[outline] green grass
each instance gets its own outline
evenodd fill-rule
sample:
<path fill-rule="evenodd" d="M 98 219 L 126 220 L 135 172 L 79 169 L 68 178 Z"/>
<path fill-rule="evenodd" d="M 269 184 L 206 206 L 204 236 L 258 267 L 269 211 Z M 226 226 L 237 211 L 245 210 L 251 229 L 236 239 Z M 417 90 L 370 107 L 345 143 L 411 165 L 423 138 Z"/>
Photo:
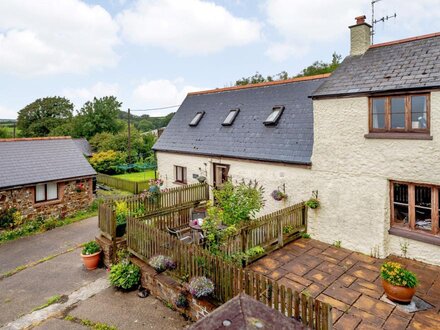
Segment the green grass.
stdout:
<path fill-rule="evenodd" d="M 148 179 L 153 179 L 155 178 L 155 174 L 154 170 L 148 170 L 144 172 L 128 173 L 124 174 L 114 175 L 114 177 L 136 182 L 150 180 Z"/>
<path fill-rule="evenodd" d="M 61 300 L 61 296 L 60 295 L 56 295 L 49 298 L 46 303 L 33 309 L 32 312 L 43 309 L 47 307 L 60 301 Z"/>

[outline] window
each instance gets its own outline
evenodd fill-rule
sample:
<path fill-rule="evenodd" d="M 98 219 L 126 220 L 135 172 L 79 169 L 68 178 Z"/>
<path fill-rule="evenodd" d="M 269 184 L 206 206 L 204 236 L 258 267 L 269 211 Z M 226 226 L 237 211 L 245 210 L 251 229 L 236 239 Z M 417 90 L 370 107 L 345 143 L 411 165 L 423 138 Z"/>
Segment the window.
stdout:
<path fill-rule="evenodd" d="M 436 186 L 424 184 L 399 182 L 391 181 L 391 227 L 409 230 L 420 234 L 439 235 L 439 218 L 440 186 Z"/>
<path fill-rule="evenodd" d="M 204 112 L 197 112 L 195 116 L 190 123 L 189 126 L 197 126 L 200 121 L 204 115 L 206 113 Z"/>
<path fill-rule="evenodd" d="M 227 116 L 222 124 L 224 126 L 228 126 L 232 125 L 232 124 L 237 116 L 240 110 L 241 109 L 232 109 Z"/>
<path fill-rule="evenodd" d="M 284 110 L 284 106 L 275 106 L 270 114 L 264 122 L 264 125 L 268 126 L 269 125 L 276 125 Z"/>
<path fill-rule="evenodd" d="M 186 183 L 186 167 L 176 166 L 174 166 L 175 170 L 175 182 L 180 183 Z"/>
<path fill-rule="evenodd" d="M 429 133 L 429 94 L 416 94 L 412 95 L 406 95 L 379 97 L 374 97 L 370 98 L 370 132 L 385 132 L 418 133 Z"/>
<path fill-rule="evenodd" d="M 41 202 L 53 200 L 57 200 L 58 198 L 58 184 L 56 183 L 48 183 L 46 184 L 40 184 L 36 185 L 35 192 L 35 202 Z"/>
<path fill-rule="evenodd" d="M 213 165 L 214 175 L 214 186 L 217 187 L 221 187 L 223 183 L 227 181 L 228 180 L 229 168 L 230 167 L 229 165 L 221 164 L 215 164 Z"/>

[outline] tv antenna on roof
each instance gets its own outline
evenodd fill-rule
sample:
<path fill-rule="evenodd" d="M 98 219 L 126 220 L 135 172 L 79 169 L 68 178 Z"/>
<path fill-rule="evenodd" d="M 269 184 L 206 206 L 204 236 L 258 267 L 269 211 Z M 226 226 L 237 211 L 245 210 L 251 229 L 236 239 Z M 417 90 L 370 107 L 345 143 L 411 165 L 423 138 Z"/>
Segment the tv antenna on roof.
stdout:
<path fill-rule="evenodd" d="M 372 13 L 372 21 L 371 40 L 373 45 L 374 43 L 375 27 L 377 23 L 387 21 L 392 18 L 396 18 L 398 14 L 394 13 L 393 15 L 389 16 L 384 16 L 378 19 L 375 19 L 375 7 L 374 7 L 376 3 L 381 1 L 383 0 L 373 0 L 371 1 Z"/>

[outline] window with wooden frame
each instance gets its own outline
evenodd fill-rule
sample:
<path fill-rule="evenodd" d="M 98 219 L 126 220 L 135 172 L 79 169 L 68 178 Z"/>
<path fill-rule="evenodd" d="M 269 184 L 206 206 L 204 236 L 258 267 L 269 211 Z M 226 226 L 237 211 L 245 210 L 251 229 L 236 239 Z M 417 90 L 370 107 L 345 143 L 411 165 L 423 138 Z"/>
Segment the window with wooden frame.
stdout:
<path fill-rule="evenodd" d="M 424 133 L 429 134 L 430 128 L 430 96 L 427 92 L 423 94 L 417 94 L 399 95 L 372 97 L 369 100 L 369 131 L 373 133 Z"/>
<path fill-rule="evenodd" d="M 432 235 L 438 236 L 440 244 L 439 220 L 440 186 L 425 184 L 390 181 L 391 215 L 391 228 L 402 229 L 419 234 Z"/>
<path fill-rule="evenodd" d="M 175 178 L 175 182 L 178 183 L 186 184 L 187 182 L 187 172 L 186 167 L 178 166 L 174 166 Z"/>
<path fill-rule="evenodd" d="M 45 184 L 39 184 L 35 186 L 35 202 L 37 203 L 55 200 L 59 199 L 58 198 L 58 184 L 56 183 L 49 183 Z"/>

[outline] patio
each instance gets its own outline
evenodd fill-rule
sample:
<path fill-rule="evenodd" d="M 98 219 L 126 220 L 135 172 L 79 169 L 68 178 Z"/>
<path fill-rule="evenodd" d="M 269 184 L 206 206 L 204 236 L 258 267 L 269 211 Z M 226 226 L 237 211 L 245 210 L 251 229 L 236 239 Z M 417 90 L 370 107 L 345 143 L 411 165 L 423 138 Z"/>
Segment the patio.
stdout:
<path fill-rule="evenodd" d="M 312 239 L 301 239 L 291 243 L 261 259 L 253 263 L 249 268 L 278 281 L 278 283 L 309 295 L 333 306 L 333 322 L 336 329 L 375 329 L 379 328 L 390 329 L 440 329 L 440 267 L 434 266 L 411 260 L 395 257 L 389 257 L 394 261 L 398 261 L 417 274 L 420 284 L 415 295 L 434 307 L 430 309 L 413 313 L 407 313 L 388 303 L 380 300 L 384 293 L 379 275 L 379 269 L 384 260 L 371 257 L 342 248 L 338 248 Z"/>

